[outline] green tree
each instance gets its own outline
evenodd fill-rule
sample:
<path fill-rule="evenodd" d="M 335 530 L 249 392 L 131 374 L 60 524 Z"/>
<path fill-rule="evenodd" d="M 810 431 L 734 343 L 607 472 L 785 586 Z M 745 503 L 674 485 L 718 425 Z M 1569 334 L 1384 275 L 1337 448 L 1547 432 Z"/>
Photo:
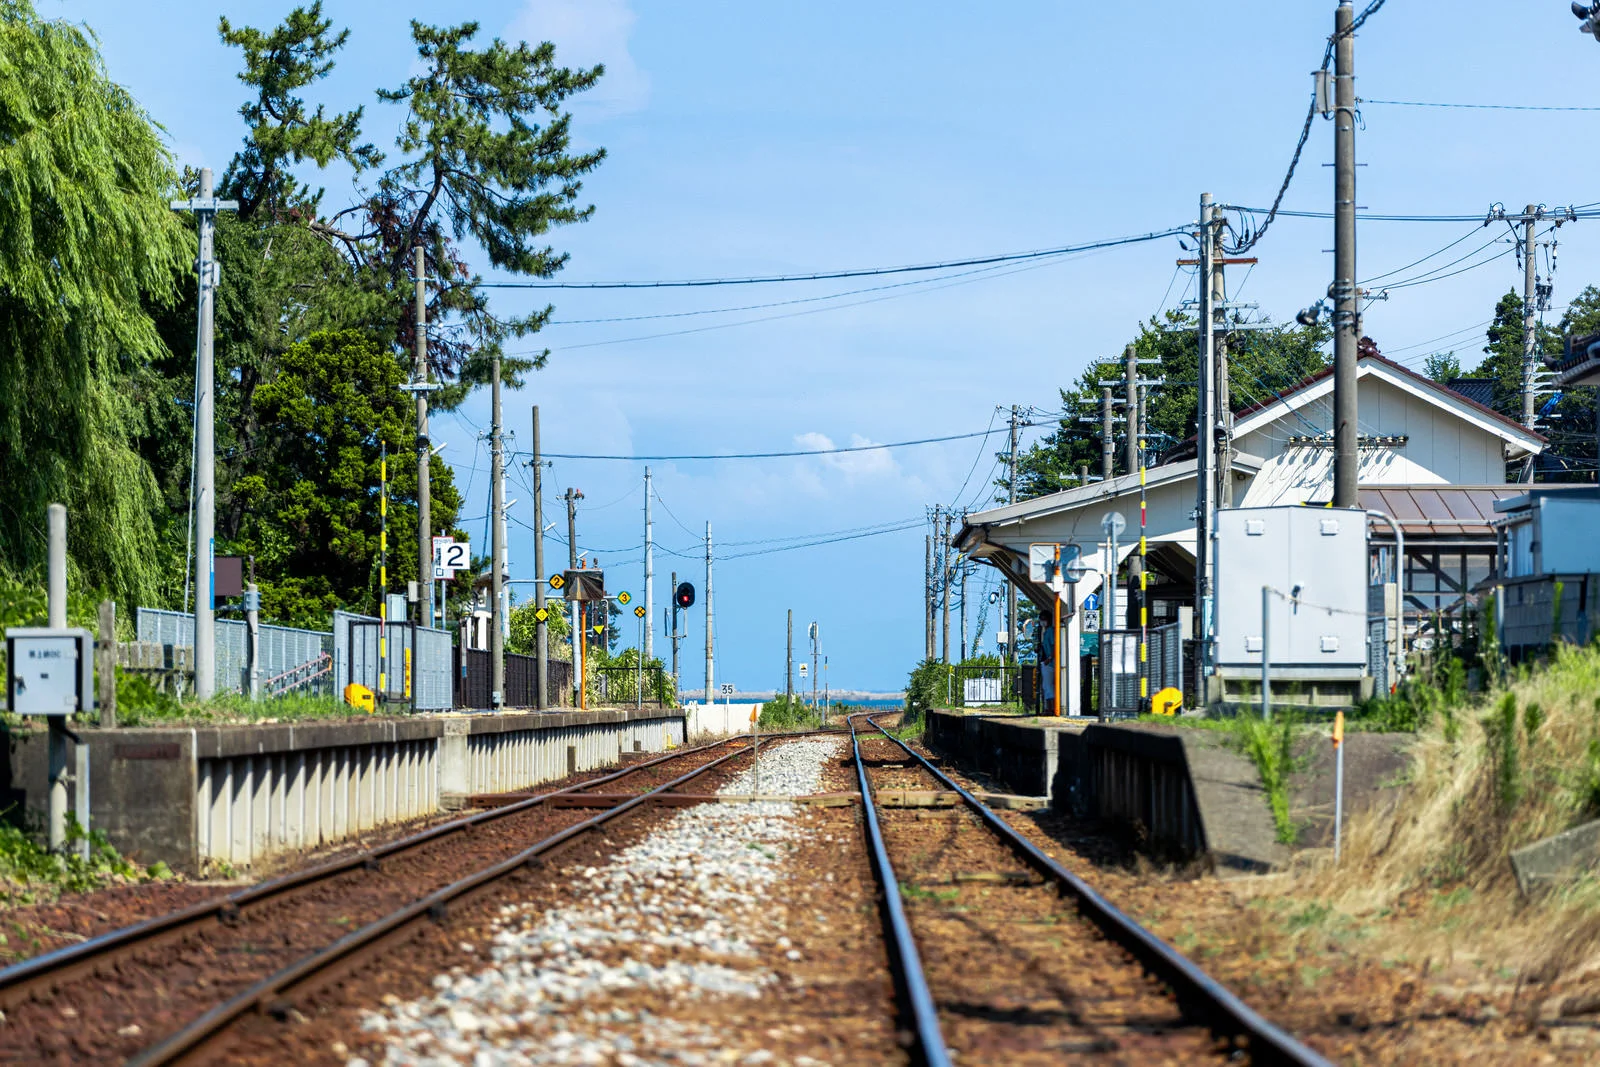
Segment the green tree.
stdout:
<path fill-rule="evenodd" d="M 1460 361 L 1453 351 L 1448 353 L 1435 353 L 1427 356 L 1424 363 L 1424 374 L 1431 380 L 1443 384 L 1463 376 Z"/>
<path fill-rule="evenodd" d="M 381 101 L 404 104 L 409 112 L 396 142 L 400 159 L 384 173 L 367 208 L 370 229 L 377 237 L 367 260 L 396 286 L 406 275 L 414 246 L 423 243 L 444 286 L 437 295 L 438 312 L 453 312 L 471 324 L 468 337 L 442 335 L 430 348 L 430 359 L 444 376 L 457 379 L 457 387 L 436 396 L 441 407 L 457 405 L 469 387 L 487 380 L 489 358 L 503 352 L 503 341 L 539 331 L 554 311 L 550 306 L 503 318 L 489 314 L 487 298 L 451 241 L 474 240 L 494 267 L 527 277 L 552 278 L 568 258 L 541 240 L 551 228 L 587 220 L 595 209 L 578 204 L 583 178 L 605 159 L 604 148 L 578 154 L 571 151 L 570 114 L 562 110 L 568 98 L 595 85 L 604 67 L 574 70 L 556 65 L 553 44 L 511 46 L 496 38 L 479 51 L 468 47 L 480 28 L 476 22 L 437 28 L 413 20 L 410 28 L 423 69 L 395 90 L 379 90 Z M 547 352 L 532 358 L 503 357 L 502 374 L 516 388 L 523 372 L 543 365 Z"/>
<path fill-rule="evenodd" d="M 1163 380 L 1164 384 L 1148 394 L 1149 447 L 1158 454 L 1174 454 L 1192 446 L 1197 414 L 1199 360 L 1194 318 L 1173 311 L 1140 325 L 1139 335 L 1133 341 L 1137 358 L 1157 361 L 1143 366 L 1140 373 Z M 1072 388 L 1060 390 L 1063 412 L 1056 429 L 1019 456 L 1019 497 L 1026 498 L 1077 486 L 1079 467 L 1087 465 L 1093 478 L 1099 474 L 1101 451 L 1099 419 L 1102 381 L 1121 381 L 1124 367 L 1120 359 L 1091 362 Z M 1328 337 L 1326 327 L 1270 326 L 1258 329 L 1232 331 L 1229 337 L 1229 376 L 1231 405 L 1235 411 L 1267 402 L 1327 365 L 1321 347 Z M 1116 471 L 1124 474 L 1125 425 L 1119 411 L 1116 450 Z M 1096 416 L 1093 423 L 1078 422 L 1079 414 Z"/>
<path fill-rule="evenodd" d="M 508 651 L 532 656 L 537 650 L 537 637 L 536 602 L 531 599 L 512 608 L 509 614 L 510 637 L 506 647 Z M 564 599 L 550 599 L 547 603 L 548 617 L 546 621 L 547 647 L 551 659 L 571 660 L 570 624 Z"/>
<path fill-rule="evenodd" d="M 103 588 L 127 602 L 154 603 L 160 590 L 159 495 L 151 470 L 134 446 L 159 383 L 149 364 L 165 351 L 148 309 L 172 302 L 180 272 L 188 268 L 194 244 L 167 205 L 176 185 L 171 158 L 145 112 L 107 76 L 93 40 L 79 26 L 39 17 L 28 0 L 0 0 L 0 480 L 7 498 L 0 512 L 0 565 L 22 572 L 41 567 L 45 551 L 44 513 L 48 502 L 64 502 L 70 510 L 69 551 L 78 582 Z"/>
<path fill-rule="evenodd" d="M 313 219 L 322 195 L 297 179 L 289 167 L 309 158 L 322 168 L 338 158 L 359 172 L 381 162 L 383 155 L 370 145 L 359 144 L 362 108 L 329 117 L 321 104 L 311 113 L 297 92 L 329 75 L 334 66 L 333 55 L 348 43 L 349 29 L 332 32 L 332 21 L 323 16 L 321 0 L 308 7 L 295 7 L 281 25 L 268 32 L 246 26 L 235 29 L 225 17 L 219 20 L 219 33 L 225 43 L 241 49 L 246 67 L 237 77 L 257 94 L 239 109 L 249 128 L 244 149 L 235 156 L 220 185 L 225 195 L 239 199 L 239 218 L 250 221 L 259 211 L 272 220 L 288 213 Z"/>
<path fill-rule="evenodd" d="M 233 548 L 254 555 L 269 578 L 263 584 L 263 610 L 276 619 L 321 625 L 334 607 L 373 611 L 379 598 L 380 460 L 384 443 L 401 446 L 414 439 L 413 408 L 398 387 L 405 373 L 389 351 L 359 331 L 321 332 L 284 352 L 277 377 L 256 389 L 255 406 L 258 415 L 282 440 L 274 466 L 245 476 L 234 487 L 246 515 Z M 391 448 L 388 468 L 389 590 L 396 590 L 418 577 L 410 532 L 416 529 L 416 468 L 408 452 Z M 452 529 L 461 504 L 449 468 L 435 457 L 431 467 L 435 524 Z"/>

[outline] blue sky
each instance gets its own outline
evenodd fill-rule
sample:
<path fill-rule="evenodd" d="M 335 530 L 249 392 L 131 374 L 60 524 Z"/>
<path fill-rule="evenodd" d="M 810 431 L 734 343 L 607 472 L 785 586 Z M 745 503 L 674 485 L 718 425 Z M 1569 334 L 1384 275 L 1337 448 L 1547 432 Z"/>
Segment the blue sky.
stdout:
<path fill-rule="evenodd" d="M 553 40 L 564 62 L 608 64 L 604 84 L 575 107 L 575 137 L 611 153 L 585 189 L 597 209 L 592 222 L 553 235 L 572 255 L 567 281 L 707 277 L 909 263 L 1058 245 L 1162 229 L 1194 220 L 1202 190 L 1225 202 L 1266 205 L 1283 177 L 1335 5 L 1239 0 L 1192 4 L 717 3 L 569 0 L 393 5 L 329 1 L 325 10 L 353 34 L 336 72 L 311 97 L 337 109 L 365 103 L 367 137 L 389 148 L 400 113 L 372 100 L 374 87 L 398 85 L 415 64 L 405 19 L 482 22 L 484 35 Z M 765 311 L 551 327 L 549 367 L 507 398 L 507 426 L 526 449 L 531 405 L 539 403 L 548 451 L 641 454 L 759 451 L 903 440 L 986 429 L 1000 404 L 1056 406 L 1056 392 L 1094 358 L 1119 351 L 1141 320 L 1184 295 L 1176 242 L 1165 240 L 995 274 Z M 1000 436 L 904 450 L 782 460 L 656 463 L 657 507 L 657 605 L 666 603 L 669 570 L 702 585 L 704 522 L 731 552 L 758 552 L 764 539 L 919 519 L 926 505 L 982 503 Z M 728 561 L 716 567 L 718 678 L 752 690 L 782 685 L 785 608 L 820 624 L 836 687 L 896 689 L 921 653 L 922 529 Z M 1371 103 L 1362 110 L 1360 203 L 1374 213 L 1461 213 L 1600 200 L 1600 113 L 1413 108 Z M 1600 54 L 1562 2 L 1450 4 L 1389 3 L 1358 39 L 1358 94 L 1367 99 L 1592 107 Z M 223 169 L 242 136 L 236 54 L 217 41 L 215 15 L 262 27 L 280 21 L 290 4 L 231 3 L 208 9 L 89 0 L 40 0 L 40 11 L 86 22 L 99 34 L 110 70 L 164 126 L 181 161 Z M 1510 254 L 1476 270 L 1400 291 L 1367 312 L 1367 333 L 1403 362 L 1453 348 L 1471 365 L 1496 297 L 1521 279 Z M 551 518 L 566 486 L 583 488 L 579 547 L 595 549 L 613 589 L 641 590 L 642 464 L 559 461 L 546 485 Z M 1283 218 L 1256 250 L 1262 262 L 1230 287 L 1280 321 L 1324 293 L 1330 276 L 1331 222 Z M 558 320 L 664 315 L 839 293 L 868 283 L 553 294 Z M 1401 267 L 1465 235 L 1442 263 L 1497 237 L 1467 224 L 1368 223 L 1359 234 L 1363 278 Z M 470 497 L 464 515 L 482 515 L 487 494 L 486 395 L 433 427 Z M 1600 277 L 1600 222 L 1561 228 L 1556 304 Z M 1331 124 L 1317 120 L 1287 206 L 1321 211 L 1331 204 Z M 690 613 L 684 685 L 701 683 L 703 603 Z M 510 559 L 518 577 L 531 576 L 531 536 L 513 524 Z M 329 208 L 349 200 L 348 176 L 328 173 Z M 513 480 L 514 514 L 531 524 L 530 495 Z M 994 580 L 980 575 L 971 585 L 974 617 Z M 530 306 L 536 294 L 508 292 L 500 307 Z M 746 325 L 627 340 L 760 318 Z"/>

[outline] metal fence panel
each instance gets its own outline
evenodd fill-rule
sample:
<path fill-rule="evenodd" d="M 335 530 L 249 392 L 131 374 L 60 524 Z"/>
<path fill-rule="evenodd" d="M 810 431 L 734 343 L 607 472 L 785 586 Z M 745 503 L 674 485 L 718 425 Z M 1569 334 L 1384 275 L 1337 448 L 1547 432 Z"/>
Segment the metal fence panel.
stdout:
<path fill-rule="evenodd" d="M 1368 618 L 1368 669 L 1374 680 L 1374 693 L 1386 694 L 1389 687 L 1388 675 L 1389 665 L 1388 635 L 1389 621 L 1386 617 Z"/>
<path fill-rule="evenodd" d="M 1099 660 L 1100 676 L 1099 712 L 1103 715 L 1133 715 L 1145 710 L 1139 694 L 1140 670 L 1139 651 L 1140 631 L 1136 630 L 1101 631 Z M 1183 684 L 1182 636 L 1179 624 L 1175 623 L 1148 629 L 1147 663 L 1149 675 L 1148 693 L 1152 695 L 1167 687 L 1181 688 Z"/>
<path fill-rule="evenodd" d="M 334 672 L 335 692 L 342 693 L 345 686 L 352 683 L 363 685 L 377 693 L 378 689 L 378 657 L 377 618 L 335 610 L 333 618 Z"/>
<path fill-rule="evenodd" d="M 259 628 L 260 679 L 264 692 L 272 680 L 298 670 L 307 675 L 307 683 L 319 692 L 323 689 L 323 678 L 311 678 L 307 667 L 332 650 L 333 635 L 325 632 L 262 624 Z M 218 691 L 247 692 L 249 687 L 248 624 L 237 620 L 217 619 L 215 623 L 215 684 Z M 135 612 L 138 641 L 193 648 L 193 615 L 141 607 Z"/>
<path fill-rule="evenodd" d="M 452 636 L 449 631 L 418 627 L 415 634 L 415 674 L 413 707 L 419 710 L 438 710 L 451 708 L 453 701 L 453 677 Z"/>

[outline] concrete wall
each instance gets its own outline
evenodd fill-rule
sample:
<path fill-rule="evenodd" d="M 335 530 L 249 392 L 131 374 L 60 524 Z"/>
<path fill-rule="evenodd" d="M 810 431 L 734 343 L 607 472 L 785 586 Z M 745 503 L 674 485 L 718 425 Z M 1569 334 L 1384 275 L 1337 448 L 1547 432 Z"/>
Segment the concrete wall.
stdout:
<path fill-rule="evenodd" d="M 251 725 L 170 729 L 80 730 L 90 749 L 91 822 L 122 852 L 147 864 L 161 859 L 180 871 L 193 872 L 210 863 L 245 869 L 273 856 L 329 845 L 373 829 L 426 816 L 457 805 L 469 794 L 523 789 L 579 771 L 616 765 L 624 752 L 659 752 L 685 742 L 683 713 L 659 710 L 420 717 L 301 725 Z M 44 819 L 46 746 L 43 731 L 12 731 L 0 801 L 15 804 L 37 823 Z"/>
<path fill-rule="evenodd" d="M 709 705 L 698 703 L 686 703 L 683 712 L 686 717 L 687 736 L 692 739 L 699 738 L 720 737 L 750 731 L 750 714 L 760 711 L 761 703 L 724 703 L 714 702 Z"/>

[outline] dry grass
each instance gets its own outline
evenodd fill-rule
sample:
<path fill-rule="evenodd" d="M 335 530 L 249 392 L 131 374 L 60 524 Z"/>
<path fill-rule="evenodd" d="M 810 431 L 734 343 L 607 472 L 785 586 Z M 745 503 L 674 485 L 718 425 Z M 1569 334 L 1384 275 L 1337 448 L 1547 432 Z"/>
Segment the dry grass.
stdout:
<path fill-rule="evenodd" d="M 1565 890 L 1528 902 L 1520 897 L 1508 859 L 1512 850 L 1600 815 L 1600 650 L 1562 648 L 1541 668 L 1520 671 L 1504 686 L 1455 711 L 1456 723 L 1437 718 L 1422 728 L 1411 785 L 1393 808 L 1366 812 L 1346 824 L 1341 865 L 1323 863 L 1260 888 L 1272 905 L 1297 916 L 1297 929 L 1310 938 L 1327 938 L 1354 927 L 1369 930 L 1370 950 L 1387 959 L 1407 959 L 1431 967 L 1466 964 L 1518 982 L 1546 983 L 1600 965 L 1600 879 L 1586 877 Z"/>

